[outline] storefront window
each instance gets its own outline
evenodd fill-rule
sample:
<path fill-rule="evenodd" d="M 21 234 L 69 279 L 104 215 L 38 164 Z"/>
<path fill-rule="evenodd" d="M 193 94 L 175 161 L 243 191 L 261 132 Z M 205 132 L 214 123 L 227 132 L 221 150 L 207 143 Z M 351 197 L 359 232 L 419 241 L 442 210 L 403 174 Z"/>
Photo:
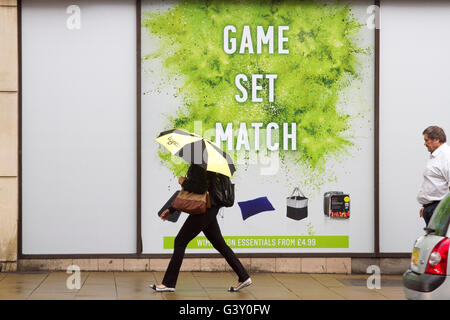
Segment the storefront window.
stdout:
<path fill-rule="evenodd" d="M 136 7 L 134 1 L 76 1 L 76 5 L 71 1 L 44 0 L 40 1 L 22 0 L 22 11 L 22 133 L 22 254 L 83 254 L 136 253 L 136 246 L 136 23 Z"/>

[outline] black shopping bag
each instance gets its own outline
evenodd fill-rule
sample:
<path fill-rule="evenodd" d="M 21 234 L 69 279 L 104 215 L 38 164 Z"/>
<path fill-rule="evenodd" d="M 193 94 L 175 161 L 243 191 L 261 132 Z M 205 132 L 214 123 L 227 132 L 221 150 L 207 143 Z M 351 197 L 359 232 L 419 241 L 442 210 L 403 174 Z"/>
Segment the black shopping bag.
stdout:
<path fill-rule="evenodd" d="M 161 216 L 162 213 L 171 206 L 172 203 L 175 199 L 180 191 L 176 191 L 171 197 L 164 205 L 160 210 L 158 213 L 158 216 Z M 176 223 L 181 213 L 180 211 L 175 211 L 169 215 L 167 220 Z"/>
<path fill-rule="evenodd" d="M 308 200 L 300 190 L 300 189 L 296 187 L 292 193 L 291 196 L 287 198 L 287 217 L 296 220 L 301 220 L 307 217 L 308 213 Z"/>

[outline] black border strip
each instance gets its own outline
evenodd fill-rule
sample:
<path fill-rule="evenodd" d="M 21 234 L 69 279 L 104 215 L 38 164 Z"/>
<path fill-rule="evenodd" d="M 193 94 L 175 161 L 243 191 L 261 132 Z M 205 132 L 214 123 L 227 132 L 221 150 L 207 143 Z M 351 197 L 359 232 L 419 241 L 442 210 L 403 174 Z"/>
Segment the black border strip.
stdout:
<path fill-rule="evenodd" d="M 18 221 L 17 228 L 18 226 L 17 247 L 17 255 L 18 259 L 22 257 L 22 0 L 17 0 L 17 11 L 18 53 Z"/>
<path fill-rule="evenodd" d="M 389 253 L 337 253 L 333 253 L 254 253 L 250 254 L 246 253 L 236 253 L 236 256 L 240 258 L 372 258 L 411 258 L 411 253 L 401 253 L 397 252 Z M 160 259 L 171 258 L 173 254 L 45 254 L 43 255 L 35 254 L 29 255 L 21 255 L 20 260 L 39 259 L 119 259 L 136 258 L 145 259 Z M 215 253 L 191 253 L 189 254 L 185 254 L 185 258 L 222 258 L 221 254 Z"/>
<path fill-rule="evenodd" d="M 374 251 L 376 254 L 380 253 L 380 232 L 379 199 L 379 185 L 380 187 L 379 178 L 380 174 L 379 167 L 379 154 L 380 146 L 379 142 L 380 106 L 379 102 L 380 98 L 380 31 L 379 26 L 377 23 L 379 20 L 379 16 L 375 20 L 376 25 L 375 32 L 375 79 L 374 83 L 375 87 L 374 97 L 375 95 L 374 116 L 374 182 L 375 186 L 374 197 Z M 378 6 L 378 10 L 377 15 L 379 15 L 381 8 L 380 5 L 380 0 L 375 0 L 375 5 Z"/>
<path fill-rule="evenodd" d="M 142 241 L 141 219 L 142 215 L 141 211 L 142 205 L 142 200 L 141 196 L 142 190 L 141 176 L 142 178 L 141 169 L 142 169 L 141 164 L 142 139 L 141 128 L 142 121 L 141 110 L 142 112 L 141 103 L 141 34 L 141 0 L 136 0 L 136 70 L 136 77 L 137 111 L 136 117 L 137 121 L 137 135 L 136 139 L 137 143 L 137 214 L 136 247 L 136 253 L 141 254 L 143 250 Z"/>

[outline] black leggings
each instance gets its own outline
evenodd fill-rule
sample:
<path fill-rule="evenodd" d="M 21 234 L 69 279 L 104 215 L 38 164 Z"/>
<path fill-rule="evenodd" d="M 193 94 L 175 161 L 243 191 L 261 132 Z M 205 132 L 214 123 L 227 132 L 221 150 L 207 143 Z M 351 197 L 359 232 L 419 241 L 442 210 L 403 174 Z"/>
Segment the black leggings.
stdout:
<path fill-rule="evenodd" d="M 221 233 L 216 217 L 219 208 L 216 207 L 208 208 L 205 214 L 197 215 L 189 215 L 175 239 L 174 248 L 174 252 L 171 259 L 162 282 L 167 287 L 175 288 L 178 276 L 180 270 L 187 245 L 193 239 L 202 231 L 206 237 L 211 243 L 216 250 L 220 252 L 227 262 L 238 276 L 238 281 L 242 282 L 248 279 L 249 275 L 239 260 L 231 249 L 226 243 Z"/>

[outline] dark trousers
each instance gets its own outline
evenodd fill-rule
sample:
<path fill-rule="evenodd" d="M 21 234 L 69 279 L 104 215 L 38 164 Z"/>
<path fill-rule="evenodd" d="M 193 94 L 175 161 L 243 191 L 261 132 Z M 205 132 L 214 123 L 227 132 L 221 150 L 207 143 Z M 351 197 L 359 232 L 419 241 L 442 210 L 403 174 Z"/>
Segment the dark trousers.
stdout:
<path fill-rule="evenodd" d="M 422 215 L 422 216 L 424 219 L 427 227 L 436 207 L 438 206 L 439 202 L 440 201 L 436 201 L 432 203 L 426 206 L 425 205 Z"/>
<path fill-rule="evenodd" d="M 208 208 L 205 214 L 197 215 L 189 215 L 175 239 L 174 248 L 174 252 L 171 259 L 162 282 L 167 287 L 175 288 L 178 276 L 182 263 L 187 245 L 193 239 L 202 231 L 206 237 L 217 251 L 224 257 L 230 266 L 238 276 L 238 281 L 242 282 L 248 279 L 249 275 L 239 260 L 231 249 L 226 243 L 221 233 L 216 217 L 219 208 L 216 207 Z"/>

